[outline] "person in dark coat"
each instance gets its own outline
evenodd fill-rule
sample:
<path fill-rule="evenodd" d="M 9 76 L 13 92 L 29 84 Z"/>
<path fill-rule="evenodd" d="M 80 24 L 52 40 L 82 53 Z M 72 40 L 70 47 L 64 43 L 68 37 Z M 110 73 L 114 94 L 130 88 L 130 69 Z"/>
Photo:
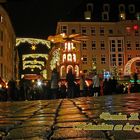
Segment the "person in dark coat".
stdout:
<path fill-rule="evenodd" d="M 58 98 L 58 94 L 60 93 L 58 93 L 59 87 L 58 82 L 59 84 L 59 78 L 60 80 L 59 74 L 56 69 L 55 67 L 52 72 L 51 79 L 51 88 L 52 98 L 54 99 Z"/>
<path fill-rule="evenodd" d="M 75 76 L 72 71 L 72 68 L 70 68 L 66 76 L 67 85 L 68 87 L 67 91 L 69 99 L 70 98 L 74 98 L 75 82 Z"/>

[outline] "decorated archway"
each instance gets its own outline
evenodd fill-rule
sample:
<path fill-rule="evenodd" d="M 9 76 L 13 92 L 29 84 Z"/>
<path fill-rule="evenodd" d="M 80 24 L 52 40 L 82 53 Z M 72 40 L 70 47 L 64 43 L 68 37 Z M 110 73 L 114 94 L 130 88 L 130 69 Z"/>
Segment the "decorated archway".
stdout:
<path fill-rule="evenodd" d="M 124 75 L 131 75 L 131 66 L 135 61 L 140 60 L 140 57 L 136 57 L 134 58 L 133 58 L 127 62 L 127 63 L 124 68 Z"/>

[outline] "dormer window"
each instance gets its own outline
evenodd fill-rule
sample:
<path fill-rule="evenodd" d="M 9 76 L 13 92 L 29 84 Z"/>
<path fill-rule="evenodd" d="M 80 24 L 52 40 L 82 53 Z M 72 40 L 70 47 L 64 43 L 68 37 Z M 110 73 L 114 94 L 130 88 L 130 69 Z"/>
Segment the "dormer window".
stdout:
<path fill-rule="evenodd" d="M 103 7 L 103 11 L 105 12 L 109 12 L 110 10 L 110 5 L 108 4 L 104 4 Z"/>
<path fill-rule="evenodd" d="M 93 12 L 93 4 L 92 3 L 88 3 L 87 6 L 87 11 L 89 11 Z"/>
<path fill-rule="evenodd" d="M 120 4 L 119 7 L 119 11 L 120 13 L 125 12 L 125 5 L 124 4 Z"/>
<path fill-rule="evenodd" d="M 61 25 L 61 33 L 66 33 L 67 35 L 67 30 L 68 30 L 67 26 L 63 25 L 62 27 Z"/>
<path fill-rule="evenodd" d="M 86 11 L 84 12 L 85 20 L 91 20 L 91 11 Z"/>
<path fill-rule="evenodd" d="M 131 13 L 135 13 L 135 5 L 132 4 L 128 6 L 130 14 Z"/>
<path fill-rule="evenodd" d="M 108 21 L 109 20 L 109 16 L 108 12 L 103 12 L 102 15 L 102 20 L 104 21 Z"/>

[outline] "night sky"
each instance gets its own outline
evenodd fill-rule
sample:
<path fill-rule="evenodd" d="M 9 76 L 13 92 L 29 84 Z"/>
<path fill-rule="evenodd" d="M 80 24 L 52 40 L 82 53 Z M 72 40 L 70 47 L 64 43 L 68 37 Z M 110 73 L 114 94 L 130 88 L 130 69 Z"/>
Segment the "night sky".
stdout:
<path fill-rule="evenodd" d="M 59 21 L 64 17 L 68 15 L 68 14 L 71 10 L 76 8 L 83 0 L 18 0 L 7 0 L 8 2 L 4 4 L 4 6 L 9 15 L 15 31 L 17 37 L 27 37 L 44 38 L 44 39 L 48 37 L 50 35 L 54 35 L 56 31 L 57 20 L 58 21 Z"/>

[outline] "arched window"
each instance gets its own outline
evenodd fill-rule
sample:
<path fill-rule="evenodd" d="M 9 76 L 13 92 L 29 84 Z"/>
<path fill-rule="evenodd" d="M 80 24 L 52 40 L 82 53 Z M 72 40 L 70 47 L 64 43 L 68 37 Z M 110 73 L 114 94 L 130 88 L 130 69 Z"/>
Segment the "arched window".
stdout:
<path fill-rule="evenodd" d="M 60 75 L 61 77 L 65 77 L 66 72 L 65 71 L 65 66 L 61 66 L 60 71 Z"/>
<path fill-rule="evenodd" d="M 120 13 L 125 12 L 125 5 L 124 4 L 120 4 L 119 7 L 119 11 Z"/>
<path fill-rule="evenodd" d="M 71 69 L 72 69 L 73 72 L 73 66 L 72 65 L 68 65 L 67 68 L 67 74 L 70 68 Z"/>
<path fill-rule="evenodd" d="M 104 12 L 109 12 L 110 10 L 110 5 L 108 4 L 104 4 L 103 7 Z"/>
<path fill-rule="evenodd" d="M 88 3 L 87 6 L 87 11 L 89 11 L 93 12 L 93 4 L 92 3 Z"/>
<path fill-rule="evenodd" d="M 128 6 L 128 8 L 130 13 L 135 13 L 135 5 L 131 4 Z"/>

